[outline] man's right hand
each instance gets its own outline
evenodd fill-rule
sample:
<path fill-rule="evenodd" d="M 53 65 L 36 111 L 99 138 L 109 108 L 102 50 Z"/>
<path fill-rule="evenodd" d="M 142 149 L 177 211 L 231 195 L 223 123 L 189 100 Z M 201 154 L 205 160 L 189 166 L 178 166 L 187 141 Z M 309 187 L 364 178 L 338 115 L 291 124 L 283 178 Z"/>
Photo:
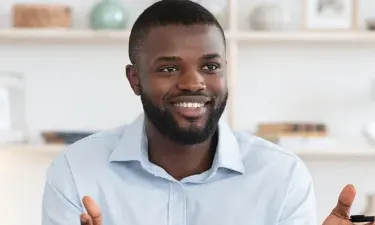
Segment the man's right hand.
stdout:
<path fill-rule="evenodd" d="M 96 202 L 91 198 L 87 196 L 85 196 L 82 201 L 87 212 L 88 213 L 85 213 L 81 214 L 80 221 L 81 219 L 81 225 L 102 225 L 102 218 L 100 209 Z"/>

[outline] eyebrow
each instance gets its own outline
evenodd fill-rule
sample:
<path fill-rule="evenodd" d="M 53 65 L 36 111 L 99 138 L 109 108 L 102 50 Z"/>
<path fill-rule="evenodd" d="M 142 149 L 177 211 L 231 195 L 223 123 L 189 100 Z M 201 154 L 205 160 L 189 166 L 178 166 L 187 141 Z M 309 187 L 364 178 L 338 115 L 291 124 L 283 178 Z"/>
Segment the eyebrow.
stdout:
<path fill-rule="evenodd" d="M 181 57 L 175 56 L 160 56 L 162 57 L 158 57 L 155 61 L 181 61 L 182 59 Z"/>
<path fill-rule="evenodd" d="M 218 58 L 222 58 L 220 57 L 222 56 L 216 53 L 212 53 L 214 54 L 208 54 L 201 57 L 202 59 L 206 60 L 210 60 Z"/>
<path fill-rule="evenodd" d="M 182 59 L 181 57 L 177 56 L 162 56 L 160 57 L 159 57 L 154 61 L 159 62 L 157 61 L 162 62 L 168 61 L 167 62 L 177 61 L 181 61 Z M 221 57 L 219 54 L 215 53 L 211 54 L 207 54 L 202 56 L 201 59 L 206 60 L 210 60 L 218 58 L 222 58 Z"/>

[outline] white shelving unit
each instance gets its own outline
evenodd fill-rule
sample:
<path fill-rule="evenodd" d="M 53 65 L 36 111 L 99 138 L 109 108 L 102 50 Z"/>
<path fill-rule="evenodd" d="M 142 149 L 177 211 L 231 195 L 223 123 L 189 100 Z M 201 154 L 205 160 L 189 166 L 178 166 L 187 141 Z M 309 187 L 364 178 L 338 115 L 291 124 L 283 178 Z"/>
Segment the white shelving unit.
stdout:
<path fill-rule="evenodd" d="M 294 153 L 303 159 L 320 159 L 318 160 L 325 159 L 330 159 L 339 160 L 337 159 L 346 160 L 353 160 L 357 159 L 374 160 L 375 158 L 375 150 L 367 149 L 369 150 L 353 150 L 341 149 L 339 150 L 326 150 L 322 151 L 322 150 L 317 151 L 309 150 L 304 150 L 294 151 Z"/>
<path fill-rule="evenodd" d="M 309 44 L 320 43 L 328 43 L 351 44 L 349 43 L 358 44 L 375 44 L 375 32 L 336 32 L 303 32 L 291 31 L 289 32 L 241 32 L 233 34 L 233 36 L 229 35 L 229 37 L 234 39 L 238 42 L 261 43 L 280 43 L 291 42 L 295 43 L 297 42 Z"/>
<path fill-rule="evenodd" d="M 5 151 L 23 152 L 25 151 L 29 152 L 42 153 L 46 153 L 57 154 L 67 145 L 59 144 L 35 144 L 31 145 L 21 144 L 10 144 L 8 145 L 0 145 L 0 152 Z"/>
<path fill-rule="evenodd" d="M 45 44 L 54 43 L 83 44 L 95 44 L 99 43 L 112 44 L 127 43 L 130 32 L 126 30 L 124 31 L 103 31 L 66 29 L 4 29 L 0 31 L 0 43 L 7 44 L 11 43 L 15 44 L 22 43 Z"/>
<path fill-rule="evenodd" d="M 341 149 L 339 150 L 304 150 L 294 151 L 295 154 L 304 159 L 317 159 L 319 160 L 324 159 L 331 160 L 329 159 L 339 160 L 337 159 L 346 160 L 364 159 L 369 160 L 375 160 L 375 150 L 369 150 L 371 149 L 363 150 L 355 150 Z M 14 153 L 32 152 L 36 154 L 40 154 L 46 156 L 55 157 L 67 146 L 62 144 L 61 145 L 57 144 L 38 144 L 36 145 L 6 145 L 0 146 L 0 152 L 16 152 Z"/>
<path fill-rule="evenodd" d="M 228 78 L 228 85 L 231 90 L 231 95 L 228 102 L 228 115 L 229 123 L 233 126 L 233 114 L 232 96 L 234 95 L 236 79 L 239 44 L 243 42 L 254 44 L 301 43 L 308 44 L 323 43 L 346 44 L 355 44 L 357 45 L 370 44 L 375 46 L 375 32 L 358 32 L 354 31 L 342 32 L 313 32 L 299 31 L 277 32 L 260 32 L 240 31 L 237 26 L 237 16 L 238 0 L 229 0 L 228 11 L 228 28 L 226 32 L 228 51 Z M 130 32 L 129 30 L 119 31 L 99 31 L 89 30 L 61 29 L 0 29 L 0 44 L 24 44 L 28 43 L 37 44 L 63 43 L 72 44 L 127 44 Z M 344 157 L 348 158 L 353 157 L 370 157 L 375 159 L 375 148 L 374 151 L 313 151 L 300 151 L 296 153 L 302 157 Z M 11 150 L 25 151 L 58 152 L 64 146 L 58 145 L 21 145 L 19 146 L 0 146 L 0 151 L 4 149 Z"/>
<path fill-rule="evenodd" d="M 0 44 L 16 43 L 26 43 L 41 44 L 56 43 L 79 44 L 98 44 L 96 43 L 111 44 L 128 43 L 128 40 L 130 32 L 129 30 L 119 31 L 98 31 L 79 29 L 0 29 Z M 356 44 L 375 44 L 375 32 L 354 32 L 300 32 L 296 31 L 280 32 L 240 32 L 228 30 L 226 33 L 227 41 L 231 43 L 245 42 L 250 43 L 271 43 L 300 42 L 308 44 L 321 43 L 336 43 L 347 44 L 351 43 Z"/>

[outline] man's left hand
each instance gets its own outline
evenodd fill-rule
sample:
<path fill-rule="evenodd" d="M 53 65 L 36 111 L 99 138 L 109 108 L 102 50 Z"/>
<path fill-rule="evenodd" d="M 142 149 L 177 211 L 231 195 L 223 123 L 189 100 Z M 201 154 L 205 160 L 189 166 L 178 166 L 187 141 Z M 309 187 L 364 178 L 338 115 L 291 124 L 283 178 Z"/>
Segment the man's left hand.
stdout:
<path fill-rule="evenodd" d="M 323 224 L 324 225 L 353 225 L 353 224 L 350 220 L 350 211 L 355 198 L 356 193 L 355 189 L 353 185 L 347 185 L 342 191 L 340 194 L 336 207 L 332 210 L 331 214 L 327 217 Z M 369 223 L 365 225 L 375 225 L 375 221 L 374 223 Z"/>

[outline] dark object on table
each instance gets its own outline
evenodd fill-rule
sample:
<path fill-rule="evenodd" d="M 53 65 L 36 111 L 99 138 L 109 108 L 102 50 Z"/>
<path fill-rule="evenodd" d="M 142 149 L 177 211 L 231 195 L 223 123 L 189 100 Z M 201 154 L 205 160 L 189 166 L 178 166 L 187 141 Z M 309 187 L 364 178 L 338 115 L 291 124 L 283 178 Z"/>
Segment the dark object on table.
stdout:
<path fill-rule="evenodd" d="M 353 223 L 357 223 L 370 222 L 374 222 L 375 218 L 375 216 L 371 216 L 357 215 L 353 215 L 350 217 L 350 221 Z"/>
<path fill-rule="evenodd" d="M 51 144 L 71 144 L 84 138 L 93 134 L 95 133 L 93 132 L 68 132 L 52 131 L 50 132 L 43 132 L 42 135 L 46 143 Z"/>

